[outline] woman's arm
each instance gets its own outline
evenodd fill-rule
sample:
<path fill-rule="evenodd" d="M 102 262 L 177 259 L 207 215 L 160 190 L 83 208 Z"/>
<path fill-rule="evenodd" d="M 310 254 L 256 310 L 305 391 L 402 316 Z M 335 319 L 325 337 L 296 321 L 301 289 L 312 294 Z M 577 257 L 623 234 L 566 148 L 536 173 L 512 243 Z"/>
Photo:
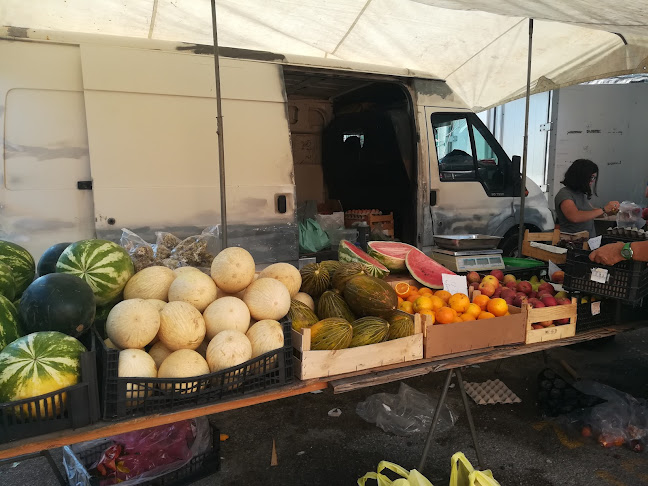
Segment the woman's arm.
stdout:
<path fill-rule="evenodd" d="M 604 214 L 604 209 L 595 209 L 587 211 L 582 211 L 577 208 L 573 200 L 567 199 L 560 203 L 560 208 L 567 220 L 573 223 L 579 223 L 592 220 Z"/>
<path fill-rule="evenodd" d="M 625 259 L 621 255 L 621 251 L 625 243 L 623 242 L 618 242 L 605 245 L 590 253 L 589 258 L 592 261 L 606 265 L 613 265 Z M 633 242 L 630 246 L 633 252 L 633 260 L 648 262 L 648 241 L 643 241 L 641 242 Z"/>

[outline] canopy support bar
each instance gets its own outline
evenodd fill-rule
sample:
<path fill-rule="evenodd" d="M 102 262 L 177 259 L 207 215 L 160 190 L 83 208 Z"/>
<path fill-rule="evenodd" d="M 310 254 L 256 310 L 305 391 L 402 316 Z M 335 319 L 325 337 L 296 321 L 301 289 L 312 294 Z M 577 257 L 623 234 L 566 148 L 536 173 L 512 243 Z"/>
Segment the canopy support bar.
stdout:
<path fill-rule="evenodd" d="M 525 209 L 527 163 L 528 155 L 528 135 L 529 117 L 530 95 L 531 68 L 532 60 L 533 21 L 534 20 L 529 18 L 529 40 L 528 49 L 527 72 L 526 88 L 525 111 L 525 117 L 522 160 L 522 167 L 519 218 L 518 247 L 518 256 L 522 257 L 522 245 L 525 229 L 525 221 L 524 217 Z"/>
<path fill-rule="evenodd" d="M 223 128 L 222 105 L 220 77 L 219 50 L 217 35 L 216 0 L 211 0 L 213 41 L 214 49 L 214 60 L 215 82 L 217 113 L 217 134 L 219 162 L 220 201 L 222 250 L 228 247 L 227 234 L 226 190 L 225 177 L 224 143 Z"/>

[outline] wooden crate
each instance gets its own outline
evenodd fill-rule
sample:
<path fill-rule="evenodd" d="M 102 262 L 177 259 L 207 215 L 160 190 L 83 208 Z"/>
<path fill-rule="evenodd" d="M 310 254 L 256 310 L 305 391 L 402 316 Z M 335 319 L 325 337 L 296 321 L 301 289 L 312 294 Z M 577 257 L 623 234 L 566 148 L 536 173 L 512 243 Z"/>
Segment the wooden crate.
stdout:
<path fill-rule="evenodd" d="M 393 213 L 386 215 L 374 215 L 370 214 L 366 215 L 362 215 L 345 213 L 345 228 L 352 228 L 354 224 L 362 221 L 366 222 L 370 229 L 370 231 L 376 226 L 380 224 L 381 228 L 390 236 L 394 237 L 394 222 Z"/>
<path fill-rule="evenodd" d="M 574 336 L 576 332 L 577 306 L 577 300 L 572 297 L 572 303 L 568 305 L 561 305 L 534 309 L 528 304 L 524 305 L 522 311 L 525 315 L 526 319 L 526 338 L 525 343 L 529 344 L 560 339 Z M 541 329 L 533 329 L 532 324 L 545 321 L 562 319 L 569 318 L 570 323 Z"/>
<path fill-rule="evenodd" d="M 302 380 L 324 377 L 359 371 L 399 363 L 423 359 L 423 335 L 419 324 L 417 328 L 415 320 L 415 335 L 376 344 L 331 351 L 317 350 L 310 350 L 311 336 L 309 328 L 303 328 L 302 332 L 292 331 L 292 341 L 295 351 L 294 364 L 295 376 Z"/>
<path fill-rule="evenodd" d="M 526 230 L 524 236 L 522 250 L 523 255 L 543 261 L 551 261 L 556 264 L 564 264 L 567 258 L 566 253 L 557 253 L 544 249 L 531 246 L 531 242 L 544 243 L 554 247 L 560 240 L 565 240 L 570 241 L 579 238 L 588 238 L 589 234 L 587 231 L 572 234 L 568 233 L 561 233 L 557 227 L 553 232 L 536 233 L 532 233 Z M 583 248 L 587 248 L 587 243 L 584 243 Z"/>
<path fill-rule="evenodd" d="M 505 345 L 524 343 L 526 336 L 526 314 L 520 308 L 509 306 L 509 311 L 511 315 L 482 320 L 461 322 L 449 324 L 431 324 L 431 316 L 415 314 L 415 324 L 419 323 L 424 331 L 424 355 L 425 359 Z"/>

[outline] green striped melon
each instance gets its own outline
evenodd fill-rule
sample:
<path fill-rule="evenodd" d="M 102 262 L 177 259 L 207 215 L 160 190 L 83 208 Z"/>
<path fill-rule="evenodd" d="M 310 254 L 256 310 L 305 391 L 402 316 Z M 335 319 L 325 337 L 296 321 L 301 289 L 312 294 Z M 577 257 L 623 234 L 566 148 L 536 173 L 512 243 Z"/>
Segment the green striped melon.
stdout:
<path fill-rule="evenodd" d="M 374 316 L 383 317 L 388 316 L 391 312 L 397 308 L 398 301 L 398 297 L 395 291 L 391 286 L 381 279 L 369 276 L 359 276 L 350 280 L 347 284 L 344 291 L 344 298 L 353 312 L 359 316 Z"/>
<path fill-rule="evenodd" d="M 26 288 L 30 285 L 34 278 L 35 274 L 35 263 L 33 258 L 27 250 L 16 244 L 6 241 L 0 240 L 0 262 L 4 263 L 10 267 L 14 278 L 16 287 L 15 292 L 15 296 L 20 296 Z"/>
<path fill-rule="evenodd" d="M 296 331 L 300 331 L 302 328 L 311 326 L 319 321 L 318 316 L 305 304 L 292 298 L 288 315 L 292 323 L 292 328 Z"/>
<path fill-rule="evenodd" d="M 353 334 L 353 329 L 351 324 L 346 320 L 339 318 L 330 318 L 322 320 L 310 327 L 311 333 L 311 350 L 335 350 L 347 348 L 351 342 Z"/>
<path fill-rule="evenodd" d="M 309 294 L 312 298 L 317 298 L 330 286 L 330 276 L 328 271 L 320 264 L 316 263 L 312 263 L 304 266 L 300 271 L 302 281 L 300 291 Z"/>
<path fill-rule="evenodd" d="M 413 316 L 405 314 L 404 312 L 398 311 L 394 311 L 386 318 L 390 325 L 387 340 L 397 339 L 411 336 L 415 334 L 415 326 Z"/>
<path fill-rule="evenodd" d="M 13 301 L 16 295 L 16 285 L 12 270 L 7 264 L 0 262 L 0 295 L 4 296 L 11 301 Z"/>
<path fill-rule="evenodd" d="M 336 272 L 332 280 L 332 287 L 339 292 L 342 293 L 348 281 L 357 276 L 366 275 L 367 274 L 362 264 L 358 263 L 342 263 Z"/>
<path fill-rule="evenodd" d="M 355 317 L 347 304 L 339 294 L 333 291 L 326 291 L 320 298 L 317 304 L 317 315 L 322 319 L 335 317 L 344 319 L 350 322 L 354 321 Z"/>
<path fill-rule="evenodd" d="M 352 323 L 353 331 L 353 336 L 349 347 L 356 347 L 360 346 L 380 343 L 386 340 L 390 326 L 388 322 L 384 319 L 376 317 L 365 317 L 357 320 Z"/>
<path fill-rule="evenodd" d="M 334 277 L 336 271 L 340 268 L 341 264 L 339 261 L 333 260 L 325 260 L 320 263 L 321 267 L 325 268 L 328 272 L 331 279 L 331 281 Z"/>
<path fill-rule="evenodd" d="M 0 402 L 8 402 L 36 397 L 76 384 L 80 379 L 80 355 L 87 350 L 78 340 L 59 332 L 48 331 L 33 333 L 18 339 L 0 351 Z M 38 400 L 41 416 L 54 416 L 62 412 L 62 404 L 57 399 L 54 405 L 51 400 Z M 29 406 L 23 405 L 22 412 L 34 416 L 38 413 L 34 402 Z"/>
<path fill-rule="evenodd" d="M 66 273 L 80 277 L 88 283 L 93 291 L 97 305 L 104 305 L 119 296 L 128 281 L 134 274 L 133 264 L 127 252 L 117 244 L 106 240 L 91 239 L 80 241 L 72 244 L 62 253 L 56 265 L 56 273 Z"/>
<path fill-rule="evenodd" d="M 0 295 L 0 351 L 12 342 L 19 338 L 22 334 L 17 310 L 13 303 L 3 296 Z"/>

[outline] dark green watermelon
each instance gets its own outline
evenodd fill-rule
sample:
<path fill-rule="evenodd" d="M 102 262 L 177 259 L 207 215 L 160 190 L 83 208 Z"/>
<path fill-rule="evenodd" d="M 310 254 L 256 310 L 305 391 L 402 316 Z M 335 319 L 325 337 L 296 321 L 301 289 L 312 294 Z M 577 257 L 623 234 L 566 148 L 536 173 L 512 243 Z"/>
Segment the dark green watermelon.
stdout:
<path fill-rule="evenodd" d="M 20 300 L 20 311 L 21 323 L 26 333 L 45 331 L 57 331 L 76 337 L 88 330 L 92 325 L 96 311 L 94 295 L 89 285 L 83 280 L 73 275 L 58 273 L 52 273 L 39 278 L 32 283 L 23 294 Z"/>
<path fill-rule="evenodd" d="M 56 244 L 47 249 L 42 255 L 37 266 L 37 275 L 42 276 L 56 272 L 56 264 L 60 256 L 67 247 L 71 245 L 70 241 Z"/>

